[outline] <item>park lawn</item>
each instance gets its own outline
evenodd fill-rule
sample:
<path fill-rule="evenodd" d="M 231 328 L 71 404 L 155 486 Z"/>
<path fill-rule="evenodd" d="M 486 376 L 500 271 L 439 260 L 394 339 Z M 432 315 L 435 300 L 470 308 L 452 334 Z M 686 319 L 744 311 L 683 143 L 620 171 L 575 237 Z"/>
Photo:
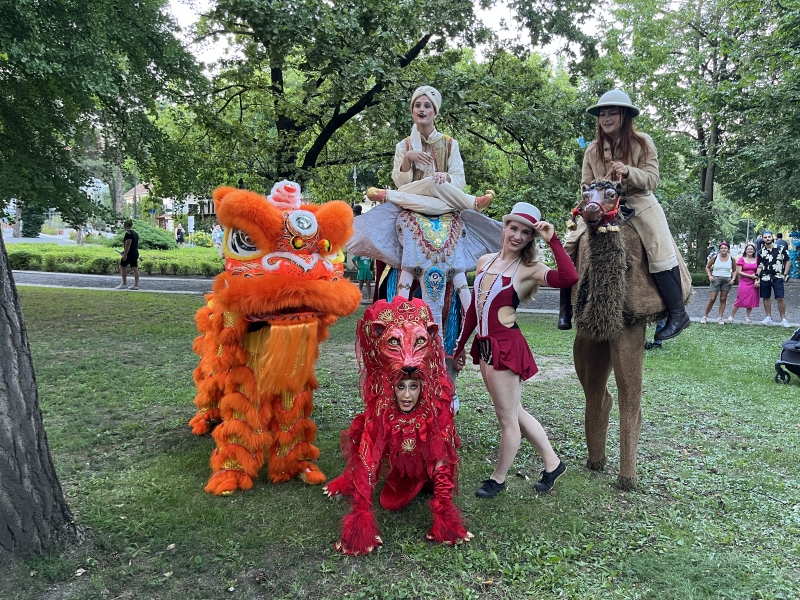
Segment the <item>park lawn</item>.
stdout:
<path fill-rule="evenodd" d="M 457 422 L 462 440 L 459 504 L 475 537 L 472 543 L 449 549 L 423 540 L 432 520 L 423 497 L 396 514 L 376 508 L 385 544 L 370 557 L 342 557 L 332 550 L 347 503 L 325 499 L 321 490 L 295 481 L 274 487 L 262 477 L 250 491 L 219 498 L 203 492 L 213 440 L 192 435 L 186 423 L 193 414 L 193 313 L 204 301 L 195 296 L 19 288 L 33 353 L 48 439 L 64 490 L 87 539 L 83 545 L 15 564 L 0 580 L 0 598 L 140 599 L 281 598 L 575 598 L 730 599 L 800 597 L 800 389 L 794 376 L 789 387 L 774 383 L 774 363 L 790 330 L 742 325 L 696 326 L 646 356 L 643 427 L 639 452 L 640 488 L 630 493 L 614 488 L 618 464 L 616 410 L 609 438 L 609 469 L 603 474 L 585 470 L 581 392 L 571 368 L 572 332 L 557 332 L 554 315 L 520 315 L 520 324 L 535 352 L 542 373 L 524 388 L 523 403 L 542 421 L 569 470 L 548 496 L 531 493 L 542 465 L 525 443 L 511 472 L 508 491 L 492 501 L 477 500 L 472 493 L 491 472 L 498 445 L 498 428 L 476 367 L 470 366 L 458 379 L 462 407 Z M 345 466 L 338 445 L 339 433 L 360 408 L 353 338 L 358 315 L 338 321 L 321 352 L 315 416 L 322 468 L 331 478 Z"/>

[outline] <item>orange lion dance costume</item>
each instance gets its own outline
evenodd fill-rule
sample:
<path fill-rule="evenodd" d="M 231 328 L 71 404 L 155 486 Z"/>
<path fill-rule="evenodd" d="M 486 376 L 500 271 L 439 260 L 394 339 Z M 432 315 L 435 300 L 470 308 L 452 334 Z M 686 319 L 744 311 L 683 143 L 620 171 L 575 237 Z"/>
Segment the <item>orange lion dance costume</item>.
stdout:
<path fill-rule="evenodd" d="M 362 298 L 356 286 L 343 278 L 341 250 L 352 234 L 353 212 L 345 202 L 335 201 L 320 205 L 302 204 L 299 185 L 286 181 L 276 184 L 268 198 L 249 191 L 222 187 L 213 192 L 217 216 L 225 231 L 223 246 L 226 271 L 217 276 L 205 307 L 198 310 L 195 319 L 201 335 L 195 340 L 193 349 L 201 358 L 194 374 L 198 412 L 189 422 L 196 436 L 212 431 L 217 446 L 209 460 L 213 473 L 204 490 L 219 495 L 252 488 L 267 455 L 268 473 L 272 483 L 285 482 L 295 476 L 308 484 L 324 483 L 325 476 L 312 461 L 318 459 L 319 449 L 313 445 L 317 427 L 310 418 L 313 408 L 313 390 L 319 386 L 314 376 L 314 364 L 319 352 L 319 344 L 329 336 L 328 328 L 339 317 L 354 313 Z"/>
<path fill-rule="evenodd" d="M 434 521 L 426 539 L 451 545 L 472 539 L 452 498 L 457 486 L 457 449 L 461 444 L 454 426 L 452 406 L 453 387 L 444 365 L 444 352 L 436 324 L 427 305 L 420 299 L 407 300 L 398 296 L 393 302 L 379 301 L 367 309 L 358 325 L 357 342 L 361 370 L 360 391 L 365 404 L 365 411 L 355 417 L 348 431 L 342 432 L 342 449 L 347 461 L 345 472 L 325 486 L 324 492 L 332 497 L 341 495 L 351 497 L 352 511 L 343 519 L 341 538 L 334 549 L 349 555 L 367 554 L 382 543 L 372 507 L 374 489 L 383 471 L 388 471 L 380 499 L 381 505 L 388 510 L 401 510 L 425 487 L 434 491 L 430 506 Z M 395 386 L 400 380 L 416 380 L 421 386 L 417 403 L 408 413 L 402 410 L 395 398 Z"/>

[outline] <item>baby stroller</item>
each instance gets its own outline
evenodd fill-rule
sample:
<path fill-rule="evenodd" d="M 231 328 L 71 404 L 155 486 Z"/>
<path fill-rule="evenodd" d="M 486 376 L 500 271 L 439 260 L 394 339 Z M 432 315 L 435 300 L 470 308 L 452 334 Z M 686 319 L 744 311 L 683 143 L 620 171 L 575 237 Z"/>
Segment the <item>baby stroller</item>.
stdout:
<path fill-rule="evenodd" d="M 791 337 L 791 338 L 783 343 L 780 358 L 775 364 L 776 375 L 775 376 L 775 382 L 787 384 L 790 382 L 790 372 L 800 377 L 800 328 L 798 328 Z M 783 368 L 787 369 L 789 372 L 784 371 Z"/>

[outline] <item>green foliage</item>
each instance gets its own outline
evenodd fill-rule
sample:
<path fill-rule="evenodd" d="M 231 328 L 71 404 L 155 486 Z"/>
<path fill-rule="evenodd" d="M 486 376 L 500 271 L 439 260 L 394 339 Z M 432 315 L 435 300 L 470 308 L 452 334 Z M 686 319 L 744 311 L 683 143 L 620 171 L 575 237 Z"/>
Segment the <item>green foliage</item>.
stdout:
<path fill-rule="evenodd" d="M 701 272 L 691 272 L 691 278 L 693 286 L 706 286 L 710 285 L 710 281 L 707 273 L 705 271 Z"/>
<path fill-rule="evenodd" d="M 21 233 L 22 237 L 38 238 L 46 218 L 45 214 L 41 207 L 31 203 L 22 204 L 21 213 L 22 211 L 22 224 Z"/>
<path fill-rule="evenodd" d="M 799 224 L 797 158 L 800 147 L 800 125 L 795 108 L 797 101 L 797 13 L 778 2 L 757 3 L 722 0 L 699 2 L 656 0 L 617 0 L 603 17 L 605 57 L 595 64 L 595 90 L 621 84 L 647 112 L 639 120 L 654 134 L 660 153 L 666 149 L 669 153 L 661 156 L 662 184 L 668 188 L 658 194 L 679 203 L 690 197 L 696 206 L 697 219 L 677 232 L 688 235 L 696 250 L 693 262 L 701 263 L 708 241 L 732 234 L 737 228 L 728 202 L 717 202 L 721 191 L 736 208 L 746 207 L 754 217 L 780 224 Z"/>
<path fill-rule="evenodd" d="M 442 130 L 464 139 L 467 125 L 474 131 L 474 163 L 479 165 L 492 144 L 496 145 L 492 159 L 502 163 L 506 152 L 517 156 L 522 134 L 522 154 L 548 166 L 558 162 L 554 155 L 572 134 L 553 143 L 553 132 L 561 127 L 568 131 L 570 122 L 561 119 L 564 98 L 538 92 L 544 71 L 539 60 L 527 61 L 527 52 L 515 43 L 511 57 L 493 75 L 491 65 L 497 57 L 485 60 L 477 71 L 471 48 L 485 43 L 493 53 L 498 40 L 474 16 L 474 2 L 445 0 L 411 3 L 380 0 L 365 3 L 354 0 L 255 3 L 243 0 L 219 1 L 198 25 L 200 35 L 227 33 L 238 51 L 233 58 L 221 60 L 208 106 L 168 107 L 159 115 L 159 123 L 182 150 L 179 157 L 163 163 L 151 175 L 166 195 L 193 193 L 205 194 L 216 185 L 229 184 L 267 192 L 273 182 L 284 177 L 302 182 L 316 201 L 360 199 L 362 192 L 352 190 L 352 167 L 358 167 L 360 190 L 386 180 L 385 171 L 398 140 L 408 135 L 410 124 L 408 101 L 414 87 L 431 82 L 443 92 Z M 586 41 L 573 20 L 591 9 L 583 0 L 545 1 L 533 5 L 512 3 L 535 40 L 550 39 L 551 34 Z M 490 113 L 503 99 L 505 89 L 512 90 L 517 107 L 508 101 L 502 111 L 509 114 L 510 134 L 504 133 L 505 116 Z M 476 189 L 485 185 L 484 168 L 477 174 L 472 164 L 466 168 L 470 186 Z M 560 111 L 558 117 L 544 118 L 544 107 Z M 537 90 L 529 103 L 525 88 Z M 512 167 L 522 174 L 525 168 L 520 162 Z M 497 186 L 496 173 L 490 173 L 492 186 Z"/>
<path fill-rule="evenodd" d="M 133 222 L 133 229 L 139 236 L 139 241 L 138 246 L 140 250 L 144 249 L 167 250 L 172 250 L 177 248 L 173 234 L 157 227 L 151 226 L 148 222 L 137 220 Z M 106 243 L 114 247 L 123 247 L 124 228 L 117 231 L 116 236 Z"/>
<path fill-rule="evenodd" d="M 197 332 L 191 315 L 205 303 L 200 296 L 107 293 L 20 287 L 52 457 L 73 509 L 88 538 L 86 544 L 6 567 L 0 582 L 0 598 L 16 600 L 56 596 L 198 600 L 229 598 L 567 598 L 578 600 L 790 599 L 800 596 L 797 454 L 795 376 L 789 386 L 775 385 L 773 364 L 787 330 L 743 325 L 694 327 L 645 357 L 642 437 L 639 451 L 640 487 L 632 493 L 615 489 L 618 459 L 618 412 L 612 410 L 607 472 L 586 471 L 582 394 L 570 362 L 574 331 L 555 334 L 555 315 L 519 315 L 520 327 L 533 346 L 541 371 L 534 382 L 523 385 L 522 404 L 542 422 L 556 451 L 570 467 L 551 494 L 535 495 L 531 488 L 542 466 L 529 444 L 523 443 L 504 494 L 487 503 L 472 494 L 491 471 L 498 452 L 499 428 L 477 368 L 470 364 L 457 378 L 462 407 L 456 421 L 461 439 L 458 504 L 475 539 L 454 549 L 432 544 L 423 539 L 432 522 L 426 496 L 396 513 L 374 506 L 385 544 L 368 557 L 344 558 L 332 550 L 349 503 L 329 501 L 318 489 L 295 481 L 273 486 L 263 475 L 249 491 L 218 498 L 204 492 L 213 438 L 192 436 L 185 422 L 195 413 L 192 374 L 199 358 L 190 350 Z M 362 406 L 353 336 L 360 313 L 339 321 L 322 347 L 316 369 L 315 412 L 321 468 L 332 478 L 345 468 L 338 438 Z M 719 357 L 734 349 L 752 348 L 756 336 L 760 348 L 731 369 L 719 369 Z"/>
<path fill-rule="evenodd" d="M 175 37 L 176 25 L 162 12 L 163 0 L 122 0 L 112 3 L 102 0 L 44 2 L 0 0 L 0 48 L 4 49 L 0 63 L 0 200 L 14 198 L 43 209 L 56 207 L 68 223 L 83 224 L 102 201 L 90 199 L 82 189 L 89 178 L 89 167 L 84 159 L 86 149 L 96 143 L 96 132 L 102 131 L 106 150 L 115 165 L 123 153 L 142 158 L 155 155 L 162 138 L 151 119 L 158 103 L 185 98 L 201 87 L 202 77 L 191 56 Z"/>
<path fill-rule="evenodd" d="M 202 231 L 197 231 L 187 236 L 187 242 L 199 247 L 210 248 L 214 245 L 210 234 Z"/>
<path fill-rule="evenodd" d="M 110 248 L 90 245 L 80 246 L 61 246 L 54 244 L 29 244 L 19 243 L 6 246 L 11 269 L 92 274 L 112 274 L 119 271 L 120 255 Z M 216 249 L 194 248 L 169 250 L 140 250 L 139 269 L 148 275 L 181 276 L 198 276 L 213 277 L 220 273 L 225 266 Z"/>

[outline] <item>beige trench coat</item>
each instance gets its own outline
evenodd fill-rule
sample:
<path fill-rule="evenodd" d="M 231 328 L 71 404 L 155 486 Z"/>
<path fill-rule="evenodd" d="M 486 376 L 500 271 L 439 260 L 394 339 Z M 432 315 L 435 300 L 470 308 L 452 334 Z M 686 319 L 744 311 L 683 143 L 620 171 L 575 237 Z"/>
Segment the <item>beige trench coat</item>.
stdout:
<path fill-rule="evenodd" d="M 659 183 L 659 162 L 657 150 L 650 136 L 640 132 L 646 143 L 646 153 L 639 144 L 634 143 L 632 148 L 633 164 L 628 164 L 628 175 L 623 180 L 623 188 L 627 196 L 627 206 L 635 210 L 634 216 L 630 218 L 630 223 L 639 234 L 648 257 L 649 271 L 653 273 L 669 270 L 678 265 L 677 248 L 673 239 L 663 210 L 653 193 Z M 583 162 L 581 184 L 588 185 L 596 180 L 603 179 L 610 170 L 611 160 L 622 161 L 621 157 L 612 154 L 609 146 L 604 147 L 604 159 L 599 161 L 595 149 L 598 142 L 594 141 L 586 149 Z M 581 221 L 577 230 L 571 233 L 564 248 L 572 258 L 576 258 L 578 239 L 586 228 L 585 222 Z"/>

